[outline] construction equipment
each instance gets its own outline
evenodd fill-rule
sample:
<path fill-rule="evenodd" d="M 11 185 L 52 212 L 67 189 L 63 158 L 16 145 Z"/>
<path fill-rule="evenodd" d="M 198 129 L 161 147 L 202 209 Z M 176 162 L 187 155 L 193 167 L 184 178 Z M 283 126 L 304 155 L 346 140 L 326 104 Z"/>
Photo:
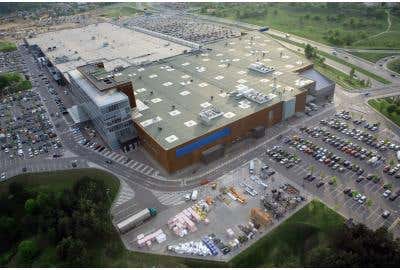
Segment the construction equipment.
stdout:
<path fill-rule="evenodd" d="M 229 188 L 229 192 L 236 198 L 237 202 L 238 200 L 241 204 L 245 204 L 247 202 L 245 196 L 240 193 L 233 187 L 233 186 Z"/>

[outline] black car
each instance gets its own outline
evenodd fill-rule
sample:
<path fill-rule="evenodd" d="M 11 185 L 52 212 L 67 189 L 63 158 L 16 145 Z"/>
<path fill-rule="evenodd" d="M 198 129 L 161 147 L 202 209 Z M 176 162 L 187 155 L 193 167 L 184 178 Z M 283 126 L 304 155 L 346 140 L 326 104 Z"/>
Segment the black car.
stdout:
<path fill-rule="evenodd" d="M 350 194 L 352 190 L 350 189 L 352 188 L 347 188 L 343 190 L 343 193 L 346 194 Z"/>
<path fill-rule="evenodd" d="M 112 160 L 109 160 L 109 159 L 105 161 L 107 164 L 112 164 Z"/>
<path fill-rule="evenodd" d="M 365 177 L 361 176 L 357 178 L 356 181 L 358 183 L 363 182 L 361 181 L 365 180 Z"/>
<path fill-rule="evenodd" d="M 316 186 L 318 188 L 322 187 L 325 183 L 321 181 L 317 183 Z"/>

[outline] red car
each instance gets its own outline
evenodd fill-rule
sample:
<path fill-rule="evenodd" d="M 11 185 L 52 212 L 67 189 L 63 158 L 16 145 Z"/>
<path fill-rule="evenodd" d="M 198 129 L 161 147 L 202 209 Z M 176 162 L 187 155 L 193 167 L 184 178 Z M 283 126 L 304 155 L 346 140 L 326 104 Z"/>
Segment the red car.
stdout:
<path fill-rule="evenodd" d="M 386 173 L 390 170 L 390 166 L 389 165 L 385 165 L 383 169 L 383 172 Z"/>

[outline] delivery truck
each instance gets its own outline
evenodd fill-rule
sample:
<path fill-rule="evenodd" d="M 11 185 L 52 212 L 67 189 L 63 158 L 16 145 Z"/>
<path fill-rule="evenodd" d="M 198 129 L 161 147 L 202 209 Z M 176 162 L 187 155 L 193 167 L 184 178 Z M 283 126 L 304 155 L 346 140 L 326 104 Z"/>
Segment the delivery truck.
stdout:
<path fill-rule="evenodd" d="M 121 221 L 117 224 L 117 228 L 119 232 L 123 234 L 136 227 L 140 225 L 144 222 L 157 214 L 157 210 L 154 208 L 146 208 L 141 211 L 129 217 L 122 221 Z"/>

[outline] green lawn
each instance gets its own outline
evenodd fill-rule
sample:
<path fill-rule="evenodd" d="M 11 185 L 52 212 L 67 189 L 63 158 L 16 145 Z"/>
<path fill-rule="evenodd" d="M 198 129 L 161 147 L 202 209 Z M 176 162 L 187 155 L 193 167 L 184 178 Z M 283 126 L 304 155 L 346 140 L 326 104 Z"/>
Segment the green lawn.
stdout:
<path fill-rule="evenodd" d="M 399 126 L 400 126 L 400 103 L 398 100 L 399 97 L 387 97 L 389 98 L 372 99 L 368 101 L 369 105 L 370 105 L 395 123 Z"/>
<path fill-rule="evenodd" d="M 395 72 L 400 74 L 400 59 L 396 59 L 394 60 L 393 60 L 389 62 L 388 61 L 387 67 L 391 70 Z"/>
<path fill-rule="evenodd" d="M 386 30 L 388 26 L 387 19 L 387 14 L 384 7 L 374 6 L 368 7 L 360 3 L 313 3 L 234 3 L 208 3 L 196 4 L 200 7 L 199 13 L 243 21 L 248 23 L 272 27 L 272 28 L 334 46 L 349 47 L 400 48 L 400 26 L 398 15 L 394 14 L 396 10 L 391 11 L 391 16 L 392 26 L 389 34 L 383 34 L 375 38 L 370 37 Z"/>
<path fill-rule="evenodd" d="M 258 242 L 236 257 L 230 264 L 234 267 L 300 267 L 304 266 L 304 260 L 308 251 L 318 246 L 323 246 L 328 243 L 330 235 L 342 226 L 344 218 L 329 208 L 319 201 L 312 201 L 307 205 Z"/>
<path fill-rule="evenodd" d="M 136 8 L 136 3 L 132 3 L 126 2 L 128 3 L 119 3 L 106 6 L 101 9 L 102 16 L 112 18 L 117 18 L 123 16 L 132 16 L 139 12 Z"/>
<path fill-rule="evenodd" d="M 0 95 L 3 94 L 13 93 L 16 92 L 30 89 L 32 86 L 31 82 L 27 80 L 25 80 L 25 78 L 22 74 L 15 72 L 9 72 L 5 73 L 0 73 Z"/>
<path fill-rule="evenodd" d="M 106 172 L 100 170 L 94 169 L 77 169 L 75 170 L 70 170 L 49 172 L 37 173 L 29 173 L 18 175 L 4 182 L 0 182 L 0 194 L 8 191 L 8 187 L 11 182 L 18 182 L 23 184 L 28 190 L 35 191 L 45 190 L 56 191 L 61 191 L 65 189 L 70 189 L 76 181 L 84 176 L 104 181 L 107 187 L 110 188 L 110 194 L 111 198 L 114 198 L 117 192 L 119 187 L 119 183 L 118 179 L 114 176 Z"/>
<path fill-rule="evenodd" d="M 17 48 L 15 43 L 7 41 L 0 41 L 0 52 L 8 52 L 15 51 Z"/>
<path fill-rule="evenodd" d="M 364 59 L 371 62 L 375 63 L 379 60 L 383 58 L 391 56 L 397 54 L 389 53 L 371 52 L 351 52 L 351 54 Z"/>

